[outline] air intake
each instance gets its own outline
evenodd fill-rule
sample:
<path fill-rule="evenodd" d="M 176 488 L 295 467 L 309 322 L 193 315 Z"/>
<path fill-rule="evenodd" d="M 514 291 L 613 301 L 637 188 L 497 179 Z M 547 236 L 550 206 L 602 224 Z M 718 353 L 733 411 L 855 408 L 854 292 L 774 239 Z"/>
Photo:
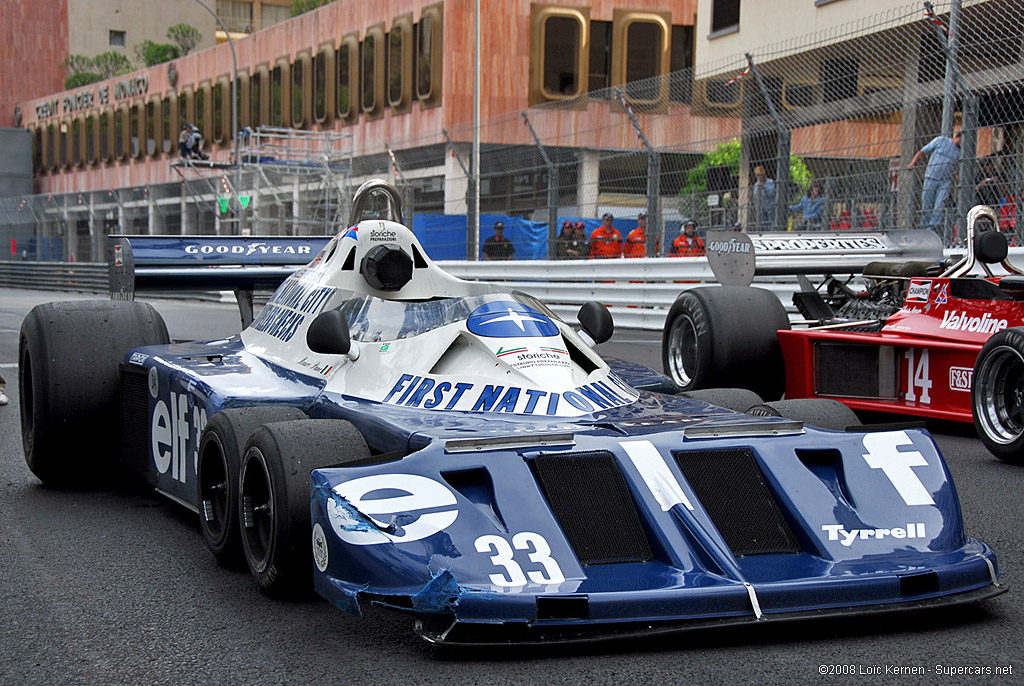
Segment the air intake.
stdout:
<path fill-rule="evenodd" d="M 747 449 L 692 451 L 675 453 L 675 457 L 684 475 L 721 535 L 734 554 L 738 556 L 777 553 L 799 553 L 801 548 L 775 500 L 751 451 Z"/>
<path fill-rule="evenodd" d="M 136 472 L 142 474 L 146 472 L 149 461 L 150 440 L 149 431 L 149 407 L 148 374 L 144 368 L 133 365 L 121 365 L 121 415 L 122 437 L 122 462 Z"/>
<path fill-rule="evenodd" d="M 580 563 L 585 565 L 650 561 L 653 557 L 652 550 L 626 482 L 613 455 L 607 452 L 578 453 L 541 455 L 532 462 L 539 484 Z"/>

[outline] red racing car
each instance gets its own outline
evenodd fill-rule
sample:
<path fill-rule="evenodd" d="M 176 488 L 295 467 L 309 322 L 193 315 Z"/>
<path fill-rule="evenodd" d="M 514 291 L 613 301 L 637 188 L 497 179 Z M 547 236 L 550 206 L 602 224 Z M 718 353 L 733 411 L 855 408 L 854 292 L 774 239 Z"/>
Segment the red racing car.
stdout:
<path fill-rule="evenodd" d="M 664 369 L 683 390 L 727 385 L 751 389 L 767 399 L 831 398 L 857 411 L 879 412 L 974 423 L 983 442 L 994 455 L 1010 463 L 1024 462 L 1024 272 L 1009 262 L 1006 238 L 995 229 L 997 217 L 989 207 L 977 206 L 968 215 L 967 255 L 942 261 L 869 262 L 862 271 L 867 290 L 856 292 L 845 283 L 829 275 L 817 288 L 801 275 L 802 290 L 792 298 L 809 325 L 793 329 L 777 296 L 767 290 L 734 285 L 691 289 L 681 294 L 671 308 L 663 334 Z M 763 259 L 756 236 L 748 260 Z M 709 259 L 716 268 L 714 247 L 709 239 Z M 754 411 L 771 412 L 771 401 Z"/>

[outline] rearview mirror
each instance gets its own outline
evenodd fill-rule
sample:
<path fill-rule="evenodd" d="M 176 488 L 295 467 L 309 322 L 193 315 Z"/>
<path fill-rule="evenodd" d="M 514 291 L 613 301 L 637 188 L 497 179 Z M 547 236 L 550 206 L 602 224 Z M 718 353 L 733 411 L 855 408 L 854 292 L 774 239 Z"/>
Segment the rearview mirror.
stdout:
<path fill-rule="evenodd" d="M 348 354 L 351 347 L 351 342 L 348 324 L 344 314 L 338 309 L 321 312 L 311 323 L 307 330 L 306 337 L 306 343 L 311 351 L 319 354 L 340 355 Z"/>
<path fill-rule="evenodd" d="M 613 319 L 608 309 L 596 301 L 591 301 L 584 304 L 580 309 L 577 318 L 584 332 L 591 337 L 596 345 L 611 339 L 614 329 Z"/>

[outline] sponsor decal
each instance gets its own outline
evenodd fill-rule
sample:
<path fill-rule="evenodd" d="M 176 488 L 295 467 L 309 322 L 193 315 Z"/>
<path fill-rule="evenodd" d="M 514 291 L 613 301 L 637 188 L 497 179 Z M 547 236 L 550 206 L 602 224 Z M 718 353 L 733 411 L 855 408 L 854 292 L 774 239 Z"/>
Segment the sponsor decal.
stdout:
<path fill-rule="evenodd" d="M 331 287 L 321 287 L 304 284 L 294 277 L 290 277 L 278 290 L 251 325 L 253 329 L 266 333 L 285 342 L 289 342 L 306 319 L 306 315 L 319 313 L 327 299 L 332 295 L 335 289 Z"/>
<path fill-rule="evenodd" d="M 129 363 L 132 364 L 142 366 L 149 356 L 150 355 L 139 352 L 133 352 L 129 358 Z"/>
<path fill-rule="evenodd" d="M 624 405 L 636 400 L 638 393 L 610 374 L 605 381 L 597 381 L 562 393 L 512 386 L 459 382 L 425 376 L 402 374 L 383 399 L 386 404 L 435 410 L 512 413 L 517 414 L 558 415 L 566 412 L 576 414 L 571 408 L 583 412 L 594 412 L 602 409 Z"/>
<path fill-rule="evenodd" d="M 496 338 L 546 337 L 556 336 L 559 332 L 558 327 L 549 317 L 522 303 L 507 301 L 487 303 L 481 306 L 471 313 L 467 321 L 469 331 L 480 336 Z"/>
<path fill-rule="evenodd" d="M 358 225 L 347 228 L 339 233 L 338 236 L 339 240 L 348 237 L 358 241 Z"/>
<path fill-rule="evenodd" d="M 828 541 L 840 541 L 843 546 L 849 547 L 857 540 L 866 540 L 872 538 L 876 540 L 881 540 L 887 537 L 898 539 L 921 539 L 926 538 L 925 523 L 909 523 L 904 527 L 900 527 L 873 529 L 856 529 L 846 530 L 840 525 L 823 525 L 822 530 L 828 533 Z"/>
<path fill-rule="evenodd" d="M 321 375 L 327 376 L 336 366 L 319 360 L 313 360 L 305 356 L 296 362 L 297 364 L 302 367 Z"/>
<path fill-rule="evenodd" d="M 382 222 L 378 228 L 373 228 L 370 230 L 368 238 L 371 243 L 394 243 L 398 240 L 397 231 L 385 227 L 385 226 Z"/>
<path fill-rule="evenodd" d="M 751 236 L 751 241 L 758 252 L 810 251 L 819 252 L 836 252 L 840 253 L 855 250 L 884 250 L 889 247 L 880 237 L 874 236 L 840 237 L 815 237 L 811 236 L 793 237 L 759 237 Z"/>
<path fill-rule="evenodd" d="M 914 471 L 912 467 L 927 467 L 928 463 L 921 453 L 913 449 L 899 450 L 903 446 L 913 447 L 913 441 L 905 431 L 873 432 L 866 435 L 862 439 L 866 452 L 863 457 L 870 468 L 882 471 L 907 505 L 934 505 L 934 501 L 930 494 Z"/>
<path fill-rule="evenodd" d="M 906 299 L 907 302 L 927 303 L 930 296 L 932 281 L 912 281 L 908 289 Z"/>
<path fill-rule="evenodd" d="M 423 476 L 408 474 L 377 474 L 347 481 L 335 486 L 326 508 L 329 522 L 340 539 L 352 545 L 370 545 L 417 541 L 444 530 L 456 520 L 458 513 L 456 497 L 445 485 Z"/>
<path fill-rule="evenodd" d="M 323 529 L 319 522 L 313 526 L 312 539 L 312 548 L 314 561 L 318 570 L 324 572 L 328 569 L 329 553 L 325 534 Z"/>
<path fill-rule="evenodd" d="M 950 310 L 943 313 L 943 319 L 938 328 L 956 331 L 966 331 L 992 334 L 1008 328 L 1008 321 L 1004 319 L 995 319 L 987 312 L 980 316 L 969 316 L 968 313 L 955 310 Z"/>
<path fill-rule="evenodd" d="M 733 238 L 727 241 L 710 241 L 705 250 L 726 254 L 731 254 L 742 253 L 749 254 L 751 251 L 751 243 Z"/>
<path fill-rule="evenodd" d="M 515 369 L 521 370 L 534 367 L 560 367 L 569 368 L 570 364 L 567 350 L 559 348 L 547 347 L 540 347 L 539 350 L 532 351 L 527 347 L 519 347 L 507 349 L 500 347 L 495 356 L 500 358 Z"/>
<path fill-rule="evenodd" d="M 175 480 L 183 483 L 187 481 L 188 473 L 187 466 L 190 460 L 192 464 L 191 474 L 195 475 L 197 470 L 199 439 L 207 421 L 206 410 L 194 401 L 192 397 L 186 393 L 171 392 L 166 402 L 162 399 L 155 403 L 151 420 L 151 452 L 155 468 L 160 474 L 169 475 Z"/>
<path fill-rule="evenodd" d="M 148 386 L 150 394 L 155 400 L 159 395 L 159 376 L 156 366 L 150 368 L 148 375 Z"/>
<path fill-rule="evenodd" d="M 385 344 L 380 345 L 379 352 L 389 352 L 390 347 L 390 343 L 385 343 Z"/>
<path fill-rule="evenodd" d="M 942 284 L 937 293 L 935 301 L 936 305 L 944 305 L 948 303 L 948 292 L 949 286 L 948 282 Z"/>
<path fill-rule="evenodd" d="M 312 246 L 306 245 L 272 245 L 262 242 L 255 242 L 244 245 L 207 244 L 197 245 L 193 244 L 185 246 L 184 250 L 185 254 L 216 254 L 220 255 L 227 254 L 246 256 L 250 256 L 254 254 L 262 255 L 277 254 L 310 255 Z"/>
<path fill-rule="evenodd" d="M 970 392 L 973 375 L 973 369 L 962 367 L 950 367 L 949 372 L 949 390 Z"/>

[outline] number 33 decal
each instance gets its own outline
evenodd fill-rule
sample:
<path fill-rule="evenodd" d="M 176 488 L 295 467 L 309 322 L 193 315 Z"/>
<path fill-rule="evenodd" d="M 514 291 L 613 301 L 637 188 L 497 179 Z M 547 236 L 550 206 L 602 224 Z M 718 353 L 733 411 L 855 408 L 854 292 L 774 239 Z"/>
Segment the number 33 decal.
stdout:
<path fill-rule="evenodd" d="M 493 552 L 490 558 L 493 564 L 504 569 L 504 573 L 489 574 L 490 581 L 497 586 L 524 586 L 528 581 L 539 584 L 558 584 L 564 582 L 565 578 L 558 564 L 551 556 L 551 550 L 544 537 L 534 532 L 521 532 L 513 536 L 511 544 L 503 537 L 495 535 L 484 535 L 475 540 L 475 547 L 478 552 L 485 553 Z M 514 558 L 514 550 L 527 551 L 530 562 L 542 568 L 524 573 L 523 569 Z"/>

